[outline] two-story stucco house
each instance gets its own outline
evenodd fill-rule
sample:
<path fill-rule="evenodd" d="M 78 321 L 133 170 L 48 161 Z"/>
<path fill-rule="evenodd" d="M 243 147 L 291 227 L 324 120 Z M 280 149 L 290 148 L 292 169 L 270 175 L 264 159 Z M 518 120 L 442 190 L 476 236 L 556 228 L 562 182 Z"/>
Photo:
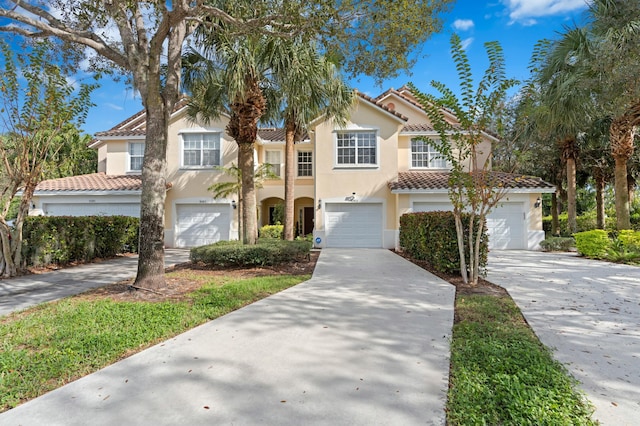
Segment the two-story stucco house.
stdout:
<path fill-rule="evenodd" d="M 375 99 L 359 93 L 348 123 L 344 128 L 336 128 L 330 121 L 319 119 L 310 124 L 308 139 L 296 144 L 295 217 L 297 234 L 313 234 L 317 247 L 397 247 L 400 215 L 409 212 L 451 209 L 447 193 L 448 165 L 429 144 L 415 139 L 416 135 L 438 138 L 421 106 L 407 88 L 389 90 Z M 228 120 L 224 117 L 205 126 L 186 120 L 185 104 L 178 104 L 172 115 L 169 130 L 165 238 L 166 247 L 190 247 L 238 237 L 237 197 L 214 199 L 208 189 L 212 184 L 232 179 L 216 166 L 228 167 L 237 161 L 237 145 L 224 131 Z M 144 150 L 145 114 L 141 112 L 105 132 L 97 133 L 90 147 L 98 151 L 98 172 L 94 174 L 44 181 L 36 189 L 32 214 L 71 215 L 120 214 L 138 216 L 141 189 L 140 174 Z M 500 178 L 509 191 L 488 220 L 491 248 L 536 249 L 543 238 L 540 201 L 542 192 L 553 192 L 554 187 L 538 178 L 501 174 Z M 261 129 L 255 150 L 256 164 L 269 163 L 277 175 L 284 174 L 284 132 L 279 129 Z M 276 206 L 284 199 L 284 183 L 281 179 L 267 180 L 257 192 L 259 225 L 272 223 Z M 486 156 L 490 152 L 492 137 L 486 134 Z"/>

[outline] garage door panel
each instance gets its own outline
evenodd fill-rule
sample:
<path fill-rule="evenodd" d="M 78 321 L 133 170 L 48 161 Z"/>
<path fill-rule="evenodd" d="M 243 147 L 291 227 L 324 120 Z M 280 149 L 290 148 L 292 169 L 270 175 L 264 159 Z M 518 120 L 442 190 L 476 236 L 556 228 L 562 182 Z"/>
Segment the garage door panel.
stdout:
<path fill-rule="evenodd" d="M 378 203 L 360 203 L 356 204 L 338 203 L 328 203 L 325 205 L 326 211 L 325 219 L 326 227 L 326 243 L 327 247 L 358 247 L 377 248 L 382 247 L 382 204 Z"/>
<path fill-rule="evenodd" d="M 186 204 L 177 206 L 176 243 L 176 247 L 195 247 L 214 243 L 220 241 L 229 239 L 230 225 L 231 220 L 230 213 L 230 206 L 227 204 Z"/>
<path fill-rule="evenodd" d="M 526 249 L 524 231 L 525 227 L 525 223 L 523 215 L 523 203 L 516 203 L 512 202 L 499 204 L 487 217 L 487 232 L 489 236 L 489 249 Z M 413 206 L 414 212 L 443 211 L 452 211 L 452 207 L 450 203 L 436 202 L 414 202 Z"/>
<path fill-rule="evenodd" d="M 121 215 L 126 216 L 139 217 L 140 211 L 140 205 L 137 203 L 44 203 L 43 210 L 47 216 L 108 216 Z"/>

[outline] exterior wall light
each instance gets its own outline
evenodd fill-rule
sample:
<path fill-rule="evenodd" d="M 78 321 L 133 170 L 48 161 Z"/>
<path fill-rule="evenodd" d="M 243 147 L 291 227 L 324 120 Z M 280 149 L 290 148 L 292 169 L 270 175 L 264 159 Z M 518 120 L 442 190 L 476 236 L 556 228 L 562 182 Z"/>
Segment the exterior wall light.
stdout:
<path fill-rule="evenodd" d="M 537 208 L 541 206 L 541 203 L 542 201 L 540 197 L 538 197 L 535 202 L 534 207 Z"/>
<path fill-rule="evenodd" d="M 317 210 L 320 210 L 322 206 L 322 200 L 320 199 L 319 198 L 317 206 Z"/>
<path fill-rule="evenodd" d="M 232 200 L 231 204 L 233 209 L 237 209 L 237 205 L 235 200 Z"/>

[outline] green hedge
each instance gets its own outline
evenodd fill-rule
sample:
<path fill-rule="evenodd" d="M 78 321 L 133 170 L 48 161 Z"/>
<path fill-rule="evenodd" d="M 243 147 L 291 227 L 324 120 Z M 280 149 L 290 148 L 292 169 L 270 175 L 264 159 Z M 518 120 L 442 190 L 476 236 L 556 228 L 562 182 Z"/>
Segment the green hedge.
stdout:
<path fill-rule="evenodd" d="M 572 250 L 570 249 L 575 249 L 576 244 L 574 238 L 570 237 L 550 237 L 539 243 L 542 249 L 542 250 L 547 252 L 550 251 L 562 251 L 566 252 Z"/>
<path fill-rule="evenodd" d="M 137 252 L 139 227 L 139 219 L 126 216 L 36 216 L 27 218 L 24 224 L 22 252 L 23 258 L 23 266 L 41 266 L 49 264 L 66 264 L 71 262 L 88 261 L 98 258 L 112 257 L 119 253 L 128 252 Z"/>
<path fill-rule="evenodd" d="M 584 256 L 598 259 L 605 258 L 609 249 L 611 248 L 612 243 L 606 230 L 592 230 L 590 231 L 580 232 L 575 234 L 576 246 L 579 253 Z"/>
<path fill-rule="evenodd" d="M 455 224 L 455 220 L 452 212 L 423 212 L 421 213 L 411 213 L 402 215 L 400 219 L 400 246 L 407 254 L 415 259 L 426 261 L 437 270 L 446 273 L 459 273 L 459 254 Z M 480 268 L 483 274 L 486 268 L 488 249 L 488 238 L 485 227 L 481 240 Z M 469 216 L 464 214 L 462 219 L 465 229 L 464 234 L 466 247 L 468 240 L 468 232 Z M 468 253 L 465 260 L 469 265 Z"/>
<path fill-rule="evenodd" d="M 640 251 L 640 231 L 626 230 L 621 230 L 618 234 L 618 239 L 622 244 L 625 249 L 629 250 L 633 250 Z"/>
<path fill-rule="evenodd" d="M 577 227 L 576 232 L 582 232 L 597 229 L 597 220 L 595 212 L 589 212 L 576 217 Z M 567 224 L 568 220 L 568 216 L 566 212 L 559 216 L 560 235 L 564 237 L 570 237 Z M 605 229 L 611 231 L 616 230 L 617 225 L 615 216 L 608 215 L 605 219 Z M 543 219 L 543 228 L 546 234 L 547 235 L 551 235 L 552 227 L 552 216 L 545 216 Z M 636 213 L 630 216 L 631 222 L 631 227 L 635 230 L 640 230 L 640 214 Z"/>
<path fill-rule="evenodd" d="M 209 266 L 222 267 L 265 266 L 270 266 L 308 257 L 312 246 L 311 242 L 303 240 L 288 241 L 273 239 L 264 239 L 253 245 L 244 245 L 238 241 L 222 241 L 214 244 L 193 248 L 190 252 L 190 260 L 195 263 L 203 263 Z"/>
<path fill-rule="evenodd" d="M 259 237 L 261 238 L 282 239 L 284 225 L 265 225 L 259 229 Z"/>

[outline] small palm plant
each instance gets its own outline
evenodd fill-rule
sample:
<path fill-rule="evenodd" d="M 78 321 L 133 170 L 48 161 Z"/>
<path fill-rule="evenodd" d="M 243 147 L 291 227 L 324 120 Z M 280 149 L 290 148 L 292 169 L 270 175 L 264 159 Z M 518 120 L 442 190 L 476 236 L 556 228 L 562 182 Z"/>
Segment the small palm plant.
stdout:
<path fill-rule="evenodd" d="M 227 198 L 236 195 L 238 199 L 238 217 L 242 217 L 243 208 L 244 208 L 242 196 L 242 170 L 233 162 L 230 167 L 217 166 L 216 169 L 221 171 L 234 180 L 215 183 L 208 187 L 208 191 L 212 192 L 214 198 Z M 266 163 L 261 165 L 255 170 L 254 177 L 255 189 L 262 189 L 264 180 L 276 179 L 280 179 L 273 171 L 271 165 Z M 244 237 L 243 232 L 244 232 L 241 219 L 239 222 L 239 236 L 242 241 Z"/>

